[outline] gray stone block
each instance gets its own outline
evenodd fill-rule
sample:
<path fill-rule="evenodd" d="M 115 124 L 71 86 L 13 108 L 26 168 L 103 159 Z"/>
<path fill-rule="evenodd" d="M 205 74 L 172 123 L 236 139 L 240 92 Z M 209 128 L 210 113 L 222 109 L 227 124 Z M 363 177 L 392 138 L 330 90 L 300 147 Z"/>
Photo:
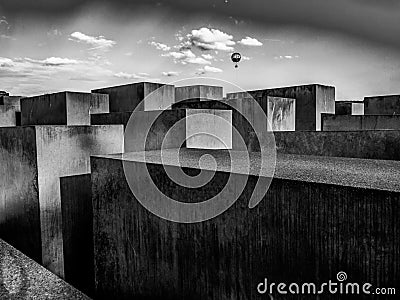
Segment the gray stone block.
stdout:
<path fill-rule="evenodd" d="M 265 106 L 268 96 L 275 97 L 291 98 L 296 100 L 296 116 L 295 129 L 300 131 L 305 130 L 310 130 L 317 131 L 321 130 L 321 113 L 334 113 L 335 109 L 335 87 L 327 86 L 317 84 L 308 85 L 287 87 L 270 89 L 258 90 L 245 92 L 233 93 L 227 93 L 227 99 L 234 99 L 246 97 L 250 94 L 255 100 L 259 102 L 261 106 Z"/>
<path fill-rule="evenodd" d="M 390 95 L 386 96 L 382 96 L 364 97 L 364 115 L 395 115 L 400 114 L 400 95 Z"/>
<path fill-rule="evenodd" d="M 145 111 L 170 109 L 172 104 L 175 102 L 175 90 L 174 86 L 157 83 L 143 82 L 137 83 L 104 88 L 92 90 L 93 93 L 109 94 L 110 104 L 110 112 L 128 112 L 134 111 L 137 106 L 139 106 L 139 110 Z M 147 100 L 142 103 L 145 98 Z"/>
<path fill-rule="evenodd" d="M 88 93 L 68 92 L 61 92 L 59 93 L 49 94 L 33 97 L 23 98 L 21 101 L 21 124 L 23 125 L 90 125 L 90 114 L 95 113 L 105 113 L 109 112 L 108 95 Z"/>

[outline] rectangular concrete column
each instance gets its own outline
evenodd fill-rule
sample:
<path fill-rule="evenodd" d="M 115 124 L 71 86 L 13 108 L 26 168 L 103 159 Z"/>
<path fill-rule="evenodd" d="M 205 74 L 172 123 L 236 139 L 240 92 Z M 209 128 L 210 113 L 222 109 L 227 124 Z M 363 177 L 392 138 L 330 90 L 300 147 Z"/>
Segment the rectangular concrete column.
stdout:
<path fill-rule="evenodd" d="M 105 113 L 109 112 L 109 102 L 108 95 L 88 93 L 66 92 L 59 93 L 56 93 L 21 99 L 21 122 L 23 126 L 26 125 L 90 125 L 90 113 Z"/>
<path fill-rule="evenodd" d="M 158 83 L 140 82 L 136 83 L 118 86 L 103 88 L 92 90 L 93 93 L 107 94 L 110 98 L 110 112 L 122 112 L 133 111 L 139 105 L 140 105 L 138 109 L 146 111 L 170 109 L 172 104 L 175 102 L 175 89 L 173 85 L 167 85 Z M 142 102 L 145 98 L 147 101 Z"/>
<path fill-rule="evenodd" d="M 16 126 L 18 125 L 17 114 L 17 108 L 12 106 L 0 105 L 0 127 L 9 127 Z"/>
<path fill-rule="evenodd" d="M 5 240 L 30 257 L 42 264 L 48 269 L 61 277 L 65 277 L 64 260 L 64 248 L 70 246 L 63 243 L 62 211 L 61 198 L 60 177 L 90 173 L 90 155 L 123 152 L 123 125 L 105 125 L 103 126 L 35 126 L 4 128 L 0 128 L 0 190 L 3 194 L 0 198 L 0 237 Z"/>

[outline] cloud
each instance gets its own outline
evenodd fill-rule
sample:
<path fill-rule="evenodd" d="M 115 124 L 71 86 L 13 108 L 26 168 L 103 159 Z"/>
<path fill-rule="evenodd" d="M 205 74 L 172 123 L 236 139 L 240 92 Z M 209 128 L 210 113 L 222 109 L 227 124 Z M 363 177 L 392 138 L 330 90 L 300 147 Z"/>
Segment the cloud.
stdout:
<path fill-rule="evenodd" d="M 235 43 L 233 40 L 233 36 L 223 32 L 217 29 L 211 29 L 204 27 L 197 30 L 192 30 L 190 34 L 186 35 L 191 45 L 196 47 L 203 51 L 211 50 L 224 51 L 233 51 Z"/>
<path fill-rule="evenodd" d="M 85 43 L 93 47 L 92 49 L 108 50 L 117 44 L 115 41 L 106 39 L 104 36 L 100 36 L 96 37 L 94 36 L 90 36 L 80 32 L 73 32 L 70 36 L 69 40 L 71 41 Z"/>
<path fill-rule="evenodd" d="M 162 72 L 162 75 L 165 76 L 169 77 L 178 76 L 179 74 L 179 72 L 171 71 L 167 71 L 169 72 Z"/>
<path fill-rule="evenodd" d="M 60 30 L 56 29 L 52 29 L 51 31 L 50 29 L 47 33 L 48 36 L 62 36 L 62 32 Z"/>
<path fill-rule="evenodd" d="M 133 73 L 120 72 L 113 75 L 118 78 L 129 79 L 147 79 L 149 75 L 150 74 L 145 73 L 141 73 L 137 74 Z"/>
<path fill-rule="evenodd" d="M 252 38 L 247 36 L 247 37 L 237 42 L 239 43 L 246 46 L 261 46 L 264 44 L 262 43 L 255 38 Z"/>
<path fill-rule="evenodd" d="M 157 50 L 166 51 L 172 50 L 170 49 L 172 48 L 162 43 L 157 42 L 153 41 L 152 41 L 150 42 L 149 43 L 149 44 L 155 47 L 156 47 Z"/>
<path fill-rule="evenodd" d="M 223 72 L 223 70 L 215 67 L 209 66 L 205 66 L 205 67 L 198 70 L 199 71 L 195 73 L 198 75 L 202 75 L 206 73 L 219 73 Z"/>
<path fill-rule="evenodd" d="M 241 59 L 244 61 L 248 61 L 252 58 L 242 55 Z"/>
<path fill-rule="evenodd" d="M 161 55 L 167 57 L 171 57 L 173 58 L 175 63 L 188 64 L 203 64 L 201 65 L 211 64 L 211 62 L 203 58 L 199 57 L 196 56 L 191 50 L 187 49 L 184 49 L 178 52 L 174 51 Z"/>
<path fill-rule="evenodd" d="M 296 55 L 297 56 L 287 55 L 283 55 L 285 56 L 279 55 L 281 56 L 275 56 L 274 59 L 290 59 L 288 60 L 292 59 L 296 59 L 300 57 Z"/>
<path fill-rule="evenodd" d="M 25 58 L 25 60 L 31 63 L 38 64 L 45 66 L 58 66 L 75 65 L 81 62 L 79 61 L 74 59 L 55 57 L 51 57 L 43 60 L 38 60 L 27 58 Z"/>
<path fill-rule="evenodd" d="M 214 57 L 212 55 L 208 54 L 202 54 L 201 56 L 205 59 L 210 60 L 214 59 Z"/>
<path fill-rule="evenodd" d="M 0 57 L 0 67 L 2 68 L 4 68 L 9 67 L 7 68 L 14 66 L 14 64 L 12 60 L 8 58 L 6 58 Z"/>

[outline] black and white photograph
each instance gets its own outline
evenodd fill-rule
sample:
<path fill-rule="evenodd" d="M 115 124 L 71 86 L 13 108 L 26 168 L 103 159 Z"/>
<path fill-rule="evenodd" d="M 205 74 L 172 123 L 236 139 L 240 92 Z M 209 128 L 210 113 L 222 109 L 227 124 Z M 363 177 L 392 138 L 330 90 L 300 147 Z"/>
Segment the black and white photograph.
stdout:
<path fill-rule="evenodd" d="M 173 300 L 400 299 L 400 2 L 394 0 L 60 0 L 0 0 L 0 299 L 9 300 L 137 300 Z"/>

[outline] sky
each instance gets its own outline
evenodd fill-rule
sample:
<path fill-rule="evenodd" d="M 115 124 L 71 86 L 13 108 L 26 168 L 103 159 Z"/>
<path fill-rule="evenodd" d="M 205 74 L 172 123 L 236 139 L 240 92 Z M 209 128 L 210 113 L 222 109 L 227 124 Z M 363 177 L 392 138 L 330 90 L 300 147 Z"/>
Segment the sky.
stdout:
<path fill-rule="evenodd" d="M 247 90 L 316 83 L 336 86 L 337 100 L 360 100 L 365 96 L 400 93 L 400 2 L 396 0 L 338 0 L 332 1 L 310 0 L 204 0 L 200 1 L 184 0 L 138 0 L 116 0 L 110 1 L 82 0 L 0 0 L 0 90 L 5 90 L 14 95 L 35 95 L 66 90 L 87 92 L 96 88 L 143 81 L 169 83 L 191 77 L 210 77 L 229 81 Z M 241 52 L 242 60 L 236 70 L 230 58 L 233 52 Z M 233 91 L 231 85 L 225 92 Z"/>

